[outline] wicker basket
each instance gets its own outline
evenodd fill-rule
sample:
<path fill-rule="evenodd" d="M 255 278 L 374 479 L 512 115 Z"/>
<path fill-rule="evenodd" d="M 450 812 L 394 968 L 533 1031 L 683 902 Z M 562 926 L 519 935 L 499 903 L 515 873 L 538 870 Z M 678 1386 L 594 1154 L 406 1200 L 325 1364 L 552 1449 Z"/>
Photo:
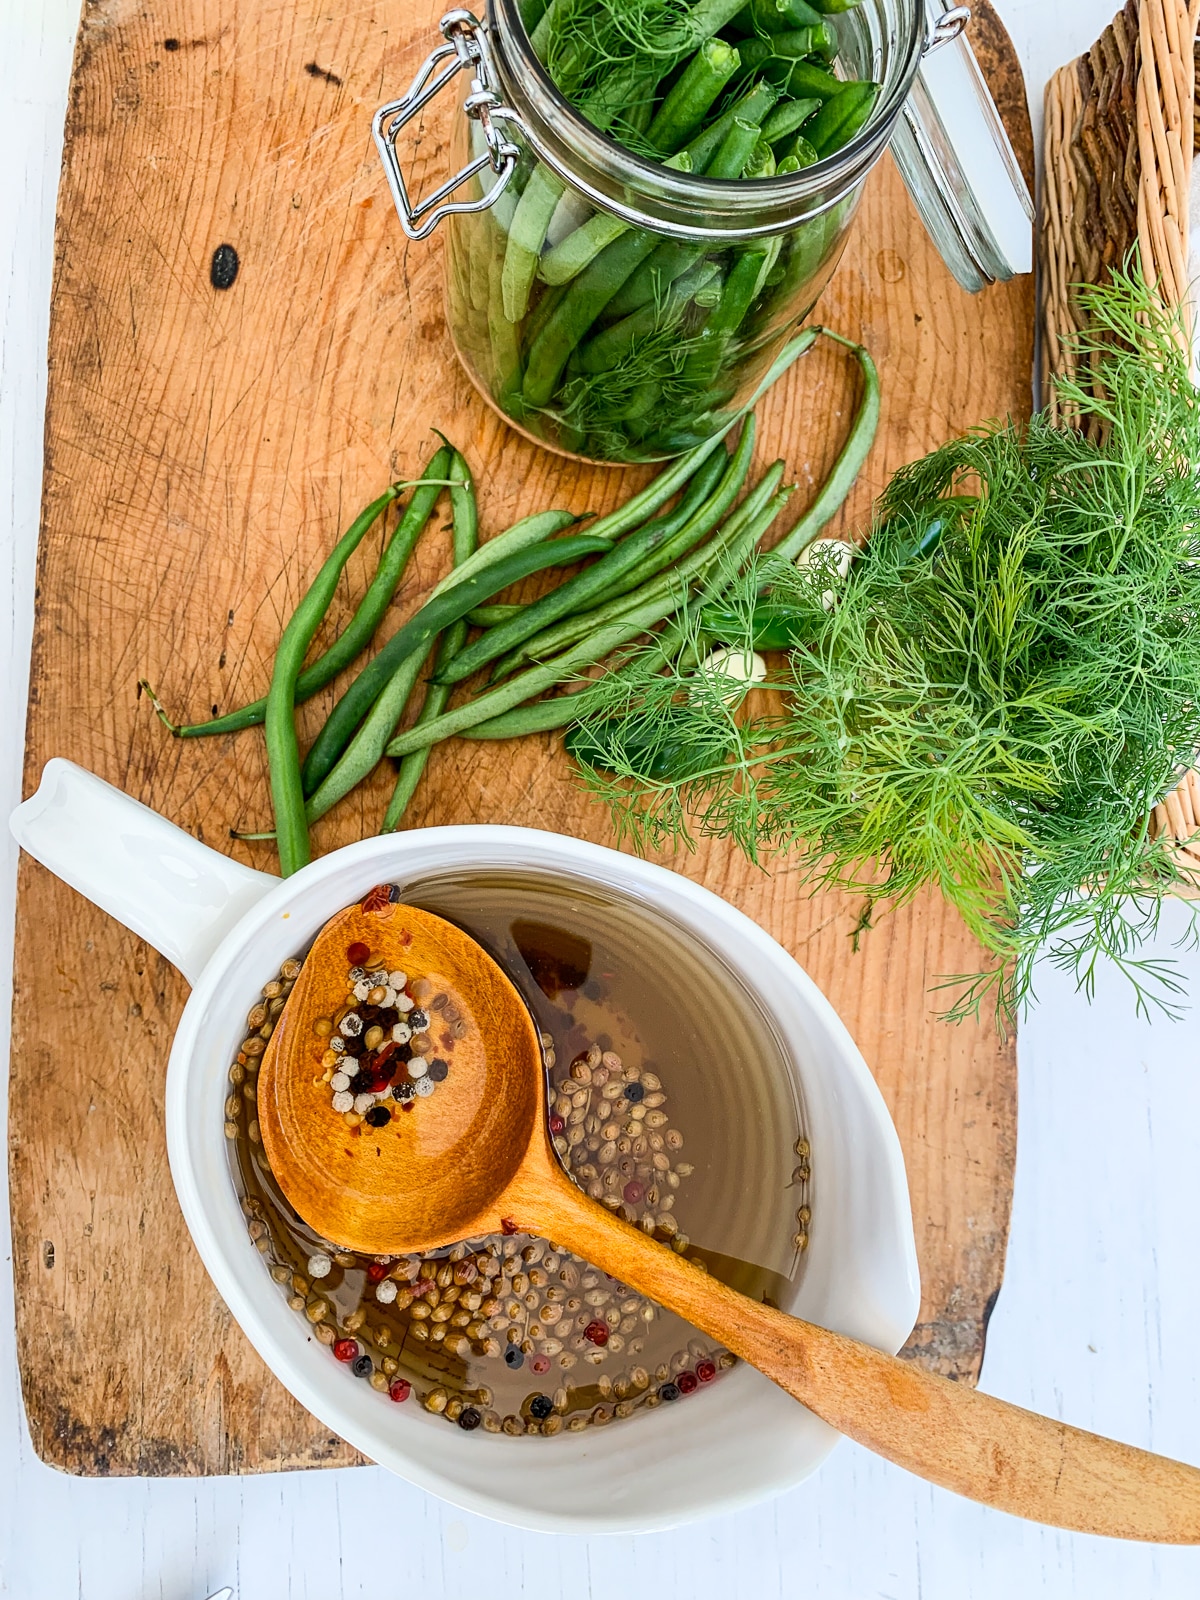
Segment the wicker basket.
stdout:
<path fill-rule="evenodd" d="M 1166 305 L 1183 305 L 1190 334 L 1191 302 L 1188 267 L 1190 186 L 1193 153 L 1200 144 L 1200 112 L 1196 98 L 1196 55 L 1200 0 L 1129 0 L 1091 50 L 1057 72 L 1047 84 L 1045 103 L 1044 166 L 1039 236 L 1043 403 L 1058 421 L 1073 420 L 1058 401 L 1055 379 L 1068 372 L 1077 377 L 1068 341 L 1082 330 L 1082 320 L 1074 286 L 1098 283 L 1138 245 L 1143 271 Z M 1153 811 L 1154 834 L 1175 841 L 1179 863 L 1194 880 L 1193 894 L 1200 894 L 1200 771 L 1192 770 Z"/>

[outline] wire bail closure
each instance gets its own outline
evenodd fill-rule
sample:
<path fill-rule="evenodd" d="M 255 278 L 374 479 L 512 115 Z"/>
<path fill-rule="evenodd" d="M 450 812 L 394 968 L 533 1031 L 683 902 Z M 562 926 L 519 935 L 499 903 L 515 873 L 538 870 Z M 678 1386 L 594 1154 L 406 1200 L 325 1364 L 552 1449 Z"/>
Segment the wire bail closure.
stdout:
<path fill-rule="evenodd" d="M 454 9 L 443 16 L 439 25 L 445 41 L 426 58 L 405 95 L 378 108 L 372 120 L 372 133 L 403 230 L 412 241 L 426 238 L 446 215 L 484 211 L 496 201 L 513 176 L 520 152 L 501 126 L 506 120 L 519 125 L 517 114 L 505 106 L 495 88 L 496 80 L 485 27 L 468 9 Z M 464 68 L 473 72 L 472 91 L 462 105 L 468 116 L 479 123 L 486 150 L 418 204 L 411 202 L 396 147 L 397 134 Z M 453 201 L 447 198 L 487 166 L 496 176 L 496 182 L 476 201 Z M 438 73 L 439 64 L 450 62 Z"/>
<path fill-rule="evenodd" d="M 928 35 L 921 56 L 925 58 L 956 40 L 963 34 L 971 19 L 971 8 L 965 4 L 947 8 L 936 22 Z"/>

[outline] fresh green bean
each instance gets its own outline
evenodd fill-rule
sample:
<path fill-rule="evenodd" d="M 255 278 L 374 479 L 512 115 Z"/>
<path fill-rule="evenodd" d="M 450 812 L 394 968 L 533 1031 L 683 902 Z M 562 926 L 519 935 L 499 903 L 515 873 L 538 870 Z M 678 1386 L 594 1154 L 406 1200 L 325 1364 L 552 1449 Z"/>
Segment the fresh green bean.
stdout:
<path fill-rule="evenodd" d="M 388 744 L 386 753 L 395 757 L 460 733 L 512 710 L 555 685 L 571 681 L 585 667 L 599 661 L 677 611 L 686 596 L 682 571 L 671 593 L 647 600 L 601 628 L 580 644 L 538 667 L 531 667 L 507 683 L 491 689 L 425 725 L 407 730 Z M 784 492 L 768 502 L 755 517 L 739 521 L 728 547 L 730 558 L 744 560 L 787 499 Z"/>
<path fill-rule="evenodd" d="M 294 715 L 296 683 L 308 648 L 329 607 L 344 567 L 374 519 L 363 514 L 338 542 L 285 626 L 275 657 L 264 717 L 276 835 L 282 876 L 287 877 L 309 863 L 310 845 L 304 806 L 300 762 Z"/>
<path fill-rule="evenodd" d="M 653 576 L 682 559 L 711 530 L 729 510 L 740 491 L 752 455 L 756 431 L 754 413 L 748 414 L 737 448 L 731 459 L 722 449 L 699 469 L 687 496 L 673 514 L 677 528 L 663 545 L 606 591 L 595 610 L 582 612 L 538 633 L 497 662 L 491 675 L 494 682 L 535 657 L 557 653 L 593 630 L 600 620 L 608 620 L 608 608 L 615 610 L 618 598 L 626 596 L 626 606 L 637 603 L 639 596 L 632 592 L 643 588 Z M 697 499 L 691 490 L 703 490 L 702 498 Z"/>
<path fill-rule="evenodd" d="M 487 628 L 509 620 L 523 610 L 523 606 L 517 603 L 511 604 L 498 603 L 477 607 L 470 612 L 465 620 L 472 626 Z"/>
<path fill-rule="evenodd" d="M 672 153 L 681 148 L 698 130 L 708 110 L 741 64 L 738 49 L 722 40 L 714 38 L 708 40 L 694 55 L 663 100 L 646 133 L 647 144 L 661 152 Z"/>
<path fill-rule="evenodd" d="M 489 662 L 518 646 L 567 614 L 593 605 L 624 575 L 667 540 L 673 530 L 668 519 L 663 519 L 629 535 L 590 566 L 527 605 L 520 616 L 491 629 L 458 653 L 445 669 L 438 672 L 435 682 L 450 685 L 465 680 Z"/>
<path fill-rule="evenodd" d="M 552 510 L 527 516 L 477 549 L 472 556 L 450 572 L 433 591 L 438 594 L 462 581 L 488 569 L 499 561 L 526 549 L 549 541 L 557 534 L 579 522 L 579 516 L 563 510 Z M 594 537 L 593 529 L 588 532 Z"/>
<path fill-rule="evenodd" d="M 708 521 L 707 514 L 712 505 L 713 492 L 725 474 L 730 459 L 722 448 L 713 453 L 698 469 L 676 507 L 668 514 L 658 519 L 658 524 L 666 527 L 667 539 L 648 559 L 649 565 L 641 564 L 608 589 L 604 599 L 611 599 L 641 585 L 645 577 L 674 561 L 708 532 L 723 511 L 717 511 Z M 482 619 L 489 627 L 504 622 L 526 610 L 523 606 L 477 608 L 487 613 L 496 613 L 493 621 Z M 700 520 L 695 516 L 702 506 L 706 508 L 706 520 Z M 735 497 L 741 481 L 739 477 L 731 499 Z M 513 655 L 525 660 L 522 650 L 518 650 Z M 500 663 L 492 676 L 498 676 Z"/>
<path fill-rule="evenodd" d="M 718 432 L 675 461 L 656 479 L 622 508 L 596 524 L 593 531 L 610 535 L 621 532 L 663 503 L 715 448 L 743 417 L 751 419 L 755 405 L 798 359 L 809 351 L 824 330 L 817 324 L 804 329 L 787 342 L 744 406 L 730 418 Z M 602 606 L 585 618 L 568 619 L 558 628 L 569 630 L 582 626 L 591 629 L 605 615 L 608 608 Z M 563 648 L 562 642 L 554 643 L 559 630 L 553 629 L 537 641 L 530 641 L 526 648 L 545 641 L 548 649 Z M 614 523 L 613 519 L 635 508 L 636 512 L 630 524 Z M 639 595 L 630 595 L 622 602 L 612 602 L 612 608 L 637 601 Z M 574 632 L 566 642 L 581 636 Z"/>
<path fill-rule="evenodd" d="M 734 576 L 750 557 L 794 492 L 795 485 L 783 487 L 740 525 L 734 538 L 729 541 L 719 560 L 711 564 L 704 574 L 697 595 L 697 604 L 702 606 L 715 602 L 728 587 Z M 665 656 L 673 657 L 685 646 L 687 653 L 678 659 L 688 666 L 700 658 L 692 625 L 675 618 L 668 622 L 659 639 L 660 646 Z"/>
<path fill-rule="evenodd" d="M 620 585 L 611 589 L 605 599 L 613 599 L 630 592 L 661 571 L 673 565 L 704 539 L 729 511 L 741 490 L 748 472 L 756 437 L 756 418 L 752 412 L 746 419 L 736 448 L 731 457 L 724 452 L 712 465 L 717 469 L 711 476 L 704 497 L 690 508 L 688 514 L 667 542 L 625 576 Z"/>
<path fill-rule="evenodd" d="M 451 493 L 453 515 L 452 552 L 455 567 L 461 567 L 476 551 L 478 536 L 478 515 L 473 483 L 467 462 L 456 452 L 451 475 L 465 479 L 465 487 Z M 397 828 L 416 790 L 428 759 L 430 747 L 426 746 L 406 756 L 401 762 L 393 794 L 380 831 L 389 833 Z M 435 663 L 435 673 L 446 666 L 465 643 L 469 627 L 464 619 L 450 624 L 442 636 Z M 418 723 L 428 723 L 444 711 L 450 690 L 430 681 L 417 719 Z"/>
<path fill-rule="evenodd" d="M 307 754 L 303 774 L 306 791 L 324 810 L 357 784 L 377 764 L 383 745 L 404 707 L 389 690 L 397 669 L 413 655 L 423 657 L 441 630 L 508 585 L 549 566 L 571 564 L 588 555 L 609 551 L 611 542 L 586 535 L 551 541 L 527 548 L 476 573 L 439 589 L 375 656 L 340 698 Z"/>
<path fill-rule="evenodd" d="M 461 731 L 460 737 L 470 740 L 505 740 L 553 730 L 568 725 L 576 717 L 575 693 L 568 693 L 538 701 L 501 714 Z"/>
<path fill-rule="evenodd" d="M 762 137 L 774 147 L 800 131 L 803 126 L 820 108 L 823 102 L 814 96 L 806 99 L 784 101 L 775 108 L 762 124 Z"/>
<path fill-rule="evenodd" d="M 545 65 L 552 32 L 559 18 L 559 13 L 565 10 L 566 0 L 550 0 L 543 13 L 529 31 L 531 47 L 540 62 Z"/>
<path fill-rule="evenodd" d="M 877 368 L 868 350 L 824 328 L 825 335 L 854 352 L 862 371 L 863 393 L 857 414 L 848 437 L 816 499 L 772 553 L 783 560 L 792 561 L 816 537 L 841 507 L 860 473 L 873 444 L 880 416 L 880 386 Z"/>
<path fill-rule="evenodd" d="M 777 489 L 782 477 L 783 463 L 777 461 L 707 543 L 680 561 L 671 569 L 649 579 L 637 590 L 609 601 L 589 612 L 567 620 L 557 629 L 550 629 L 528 641 L 521 649 L 497 664 L 494 677 L 499 678 L 529 660 L 540 660 L 552 655 L 651 602 L 668 597 L 701 575 L 720 557 L 730 540 L 735 538 L 747 518 L 755 515 L 766 499 Z"/>
<path fill-rule="evenodd" d="M 415 490 L 385 549 L 371 583 L 349 623 L 332 646 L 299 674 L 294 691 L 295 704 L 303 703 L 328 684 L 366 647 L 390 604 L 413 549 L 442 488 L 448 484 L 449 447 L 442 446 L 429 461 L 422 478 L 412 485 Z M 176 736 L 188 738 L 230 733 L 263 723 L 267 701 L 265 696 L 202 724 L 177 727 L 162 717 Z M 346 534 L 353 550 L 375 521 L 409 484 L 397 483 L 361 512 Z"/>
<path fill-rule="evenodd" d="M 432 744 L 512 710 L 559 683 L 569 681 L 581 669 L 606 656 L 670 614 L 679 603 L 677 598 L 669 597 L 647 605 L 603 629 L 581 644 L 546 664 L 531 668 L 506 684 L 490 689 L 425 725 L 407 730 L 388 744 L 386 754 L 402 756 L 424 745 Z"/>

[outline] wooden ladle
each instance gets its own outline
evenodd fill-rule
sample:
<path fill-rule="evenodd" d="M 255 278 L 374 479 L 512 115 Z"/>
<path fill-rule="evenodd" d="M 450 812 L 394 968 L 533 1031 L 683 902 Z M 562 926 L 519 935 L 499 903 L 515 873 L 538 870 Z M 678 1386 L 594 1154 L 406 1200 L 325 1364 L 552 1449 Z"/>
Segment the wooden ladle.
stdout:
<path fill-rule="evenodd" d="M 549 1140 L 543 1060 L 536 1025 L 514 985 L 480 946 L 455 926 L 427 912 L 393 902 L 384 886 L 328 922 L 309 953 L 265 1053 L 259 1077 L 258 1114 L 266 1157 L 289 1203 L 322 1237 L 345 1248 L 378 1256 L 417 1252 L 500 1231 L 548 1237 L 681 1316 L 757 1368 L 841 1433 L 927 1480 L 1016 1515 L 1078 1531 L 1163 1542 L 1200 1543 L 1200 1469 L 1084 1432 L 936 1376 L 861 1343 L 745 1298 L 585 1195 L 563 1172 Z M 349 945 L 366 944 L 382 966 L 429 979 L 461 1016 L 458 1039 L 442 1031 L 450 1072 L 433 1094 L 381 1127 L 349 1126 L 334 1110 L 319 1062 L 325 1046 L 312 1025 L 345 1002 Z"/>

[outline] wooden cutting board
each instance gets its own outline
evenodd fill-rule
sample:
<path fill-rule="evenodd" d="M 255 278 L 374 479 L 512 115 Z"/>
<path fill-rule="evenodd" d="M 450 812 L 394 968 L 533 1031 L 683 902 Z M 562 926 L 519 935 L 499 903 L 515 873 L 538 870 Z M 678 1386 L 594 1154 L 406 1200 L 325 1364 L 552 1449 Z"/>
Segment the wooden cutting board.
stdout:
<path fill-rule="evenodd" d="M 439 425 L 465 450 L 477 473 L 485 533 L 549 504 L 603 511 L 628 494 L 645 473 L 588 469 L 539 452 L 497 422 L 456 367 L 442 318 L 440 241 L 405 242 L 368 138 L 374 105 L 403 88 L 436 36 L 433 0 L 330 8 L 313 0 L 86 0 L 69 103 L 56 249 L 43 520 L 27 743 L 27 792 L 52 754 L 80 761 L 217 847 L 269 870 L 270 847 L 230 843 L 229 826 L 261 823 L 268 800 L 261 736 L 183 743 L 168 738 L 135 688 L 142 674 L 195 718 L 262 691 L 283 621 L 348 517 L 393 478 L 418 471 Z M 170 1184 L 160 1113 L 164 1066 L 187 986 L 162 957 L 26 859 L 19 881 L 10 1162 L 20 1367 L 33 1443 L 44 1460 L 80 1474 L 200 1474 L 353 1463 L 358 1455 L 304 1412 L 264 1369 L 213 1290 L 188 1239 Z M 742 906 L 794 952 L 846 1018 L 891 1105 L 906 1155 L 925 1294 L 909 1355 L 967 1382 L 975 1379 L 1004 1261 L 1015 1137 L 1015 1048 L 988 1028 L 936 1022 L 935 977 L 974 969 L 978 959 L 957 918 L 931 897 L 852 939 L 862 902 L 801 895 L 788 874 L 762 875 L 726 847 L 710 846 L 670 863 Z M 1029 410 L 1033 311 L 1031 278 L 970 298 L 950 281 L 887 159 L 870 179 L 853 240 L 819 315 L 871 348 L 881 368 L 885 408 L 877 446 L 843 520 L 856 527 L 892 470 L 975 421 Z M 454 743 L 436 751 L 409 821 L 523 823 L 613 843 L 607 815 L 576 789 L 552 735 L 511 746 Z M 821 480 L 852 416 L 855 380 L 844 353 L 818 348 L 761 407 L 760 461 L 782 454 L 804 490 Z M 1007 38 L 986 9 L 975 35 L 1026 161 L 1032 147 L 1021 77 Z M 382 775 L 319 826 L 315 845 L 325 851 L 376 829 L 389 787 Z M 423 541 L 397 603 L 397 619 L 435 582 L 446 560 L 445 535 Z M 418 182 L 443 173 L 449 111 L 434 118 L 419 147 Z M 344 622 L 371 558 L 362 551 L 332 610 L 330 630 Z M 231 288 L 214 289 L 209 264 L 221 244 L 234 245 L 241 265 Z M 305 708 L 310 731 L 331 703 L 328 694 Z"/>

